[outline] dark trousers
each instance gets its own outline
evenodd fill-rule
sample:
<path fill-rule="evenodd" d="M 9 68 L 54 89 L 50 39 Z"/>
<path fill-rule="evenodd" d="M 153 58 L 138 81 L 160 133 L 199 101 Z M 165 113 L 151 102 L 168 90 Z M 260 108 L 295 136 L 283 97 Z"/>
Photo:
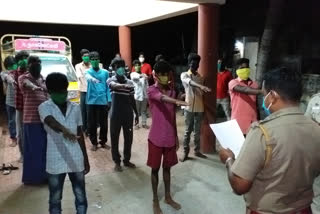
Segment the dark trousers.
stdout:
<path fill-rule="evenodd" d="M 82 127 L 84 132 L 85 132 L 89 131 L 87 129 L 88 124 L 87 117 L 88 111 L 87 113 L 86 97 L 86 92 L 80 92 L 80 104 L 82 119 L 83 125 Z"/>
<path fill-rule="evenodd" d="M 108 128 L 107 117 L 108 113 L 107 109 L 107 105 L 87 105 L 88 115 L 88 131 L 90 140 L 93 145 L 97 145 L 98 144 L 97 137 L 97 127 L 99 123 L 100 129 L 99 137 L 100 141 L 100 144 L 105 144 L 107 141 L 107 136 Z"/>
<path fill-rule="evenodd" d="M 124 138 L 124 162 L 129 162 L 131 157 L 131 152 L 133 137 L 133 115 L 131 115 L 127 117 L 122 116 L 122 118 L 120 117 L 112 117 L 110 121 L 111 144 L 112 156 L 113 160 L 116 164 L 120 164 L 121 160 L 121 156 L 119 152 L 119 138 L 121 129 L 122 127 Z"/>
<path fill-rule="evenodd" d="M 62 214 L 61 203 L 63 193 L 63 189 L 65 178 L 67 173 L 63 173 L 61 174 L 48 174 L 49 194 L 49 213 L 52 214 Z M 77 212 L 75 213 L 80 214 L 86 214 L 87 212 L 87 200 L 85 188 L 85 179 L 84 172 L 77 172 L 73 173 L 68 173 L 69 178 L 71 182 L 73 191 L 75 196 L 75 204 Z"/>

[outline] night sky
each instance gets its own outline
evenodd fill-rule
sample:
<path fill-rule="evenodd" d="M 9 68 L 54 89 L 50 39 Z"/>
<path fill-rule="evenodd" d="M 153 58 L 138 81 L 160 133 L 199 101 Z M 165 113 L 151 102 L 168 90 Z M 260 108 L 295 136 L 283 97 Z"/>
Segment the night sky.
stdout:
<path fill-rule="evenodd" d="M 189 14 L 180 16 L 143 25 L 132 27 L 132 49 L 133 59 L 137 58 L 138 53 L 142 51 L 144 52 L 148 61 L 153 63 L 154 59 L 157 54 L 164 54 L 168 60 L 178 63 L 182 55 L 186 56 L 189 52 L 197 50 L 197 12 Z M 118 27 L 98 26 L 66 25 L 56 24 L 20 23 L 16 22 L 0 22 L 0 36 L 9 33 L 39 35 L 48 35 L 65 36 L 71 39 L 73 55 L 73 63 L 80 62 L 80 56 L 79 51 L 83 48 L 100 52 L 103 64 L 109 64 L 115 53 L 119 51 L 118 31 Z M 239 27 L 244 24 L 238 23 L 242 20 L 252 20 L 246 16 L 242 16 L 242 11 L 247 5 L 236 3 L 240 1 L 228 0 L 228 4 L 222 7 L 221 14 L 221 38 L 229 40 L 233 33 L 229 33 L 234 26 Z M 254 21 L 250 23 L 250 28 L 254 34 L 258 34 L 263 30 L 264 16 L 266 6 L 265 4 L 266 0 L 259 1 L 253 0 L 242 0 L 242 2 L 246 2 L 252 6 L 250 16 L 254 17 Z M 239 15 L 240 18 L 233 19 Z M 259 30 L 256 29 L 258 25 Z M 247 31 L 243 28 L 241 29 Z"/>
<path fill-rule="evenodd" d="M 145 53 L 148 62 L 153 63 L 154 59 L 157 54 L 163 54 L 170 61 L 176 64 L 181 61 L 181 56 L 185 56 L 191 51 L 197 51 L 197 12 L 138 26 L 132 27 L 132 49 L 133 59 L 137 58 L 138 53 L 142 51 Z M 73 55 L 73 64 L 77 63 L 81 60 L 79 52 L 83 47 L 91 51 L 96 50 L 101 54 L 101 58 L 104 65 L 108 66 L 111 60 L 119 50 L 118 31 L 118 27 L 50 24 L 7 22 L 0 21 L 0 37 L 5 34 L 9 33 L 39 35 L 48 35 L 65 36 L 71 39 Z M 269 0 L 227 0 L 227 4 L 221 7 L 220 14 L 220 39 L 219 44 L 220 52 L 233 48 L 234 38 L 242 36 L 252 36 L 261 37 L 264 28 Z M 287 36 L 290 40 L 288 50 L 292 49 L 293 54 L 295 50 L 291 43 L 295 44 L 297 40 L 304 36 L 304 32 L 313 30 L 319 32 L 319 27 L 312 28 L 311 23 L 311 17 L 319 14 L 312 5 L 320 0 L 306 0 L 302 2 L 298 0 L 289 0 L 290 4 L 283 10 L 284 16 L 282 29 L 287 32 L 281 34 L 293 33 Z M 282 40 L 286 41 L 286 37 Z"/>
<path fill-rule="evenodd" d="M 72 63 L 77 63 L 80 59 L 79 51 L 83 48 L 89 49 L 91 51 L 95 50 L 100 53 L 103 64 L 109 64 L 111 60 L 119 50 L 118 31 L 118 27 L 100 26 L 65 25 L 59 24 L 20 23 L 18 22 L 0 22 L 0 36 L 8 33 L 38 35 L 48 35 L 65 36 L 71 40 L 74 62 Z M 188 52 L 191 50 L 191 46 L 193 45 L 197 30 L 197 13 L 193 13 L 187 15 L 140 26 L 134 27 L 132 29 L 132 45 L 133 59 L 136 58 L 139 52 L 143 51 L 150 62 L 153 62 L 155 56 L 160 53 L 170 58 L 183 53 L 182 44 L 182 36 L 184 39 L 185 47 Z M 189 26 L 184 25 L 185 22 L 189 23 Z"/>

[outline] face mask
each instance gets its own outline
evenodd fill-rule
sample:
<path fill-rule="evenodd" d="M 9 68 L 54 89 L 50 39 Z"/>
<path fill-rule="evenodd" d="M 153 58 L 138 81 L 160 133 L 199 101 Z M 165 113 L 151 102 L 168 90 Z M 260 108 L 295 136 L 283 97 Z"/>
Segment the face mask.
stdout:
<path fill-rule="evenodd" d="M 41 64 L 32 64 L 31 66 L 30 64 L 29 71 L 30 73 L 33 77 L 38 78 L 40 75 L 41 69 L 41 67 L 42 69 Z"/>
<path fill-rule="evenodd" d="M 124 76 L 125 74 L 125 69 L 122 67 L 121 67 L 116 70 L 116 74 L 119 76 Z"/>
<path fill-rule="evenodd" d="M 86 63 L 90 62 L 90 60 L 89 56 L 83 56 L 82 59 L 84 63 Z"/>
<path fill-rule="evenodd" d="M 91 60 L 90 62 L 93 68 L 99 68 L 99 66 L 100 60 Z"/>
<path fill-rule="evenodd" d="M 166 75 L 158 75 L 157 77 L 159 84 L 164 85 L 168 85 L 169 79 L 170 78 Z"/>
<path fill-rule="evenodd" d="M 139 60 L 142 64 L 145 60 L 145 58 L 143 57 L 139 57 Z"/>
<path fill-rule="evenodd" d="M 238 77 L 242 80 L 247 80 L 249 78 L 250 74 L 250 68 L 241 68 L 243 69 L 238 69 L 236 72 Z"/>
<path fill-rule="evenodd" d="M 12 66 L 7 69 L 9 70 L 17 70 L 18 66 L 17 64 L 13 64 Z"/>
<path fill-rule="evenodd" d="M 265 105 L 265 101 L 268 96 L 269 96 L 270 92 L 266 95 L 266 96 L 263 101 L 262 107 L 266 115 L 269 116 L 271 113 L 271 111 L 269 110 L 272 105 L 272 104 L 271 102 L 267 108 Z"/>
<path fill-rule="evenodd" d="M 123 83 L 125 82 L 125 69 L 122 67 L 121 67 L 117 69 L 116 72 L 116 77 L 118 81 L 118 82 Z"/>
<path fill-rule="evenodd" d="M 141 66 L 136 66 L 134 67 L 136 72 L 139 73 L 141 73 Z"/>
<path fill-rule="evenodd" d="M 65 93 L 51 93 L 50 96 L 54 103 L 58 105 L 60 105 L 64 104 L 67 100 L 68 92 L 63 92 Z"/>
<path fill-rule="evenodd" d="M 24 60 L 19 60 L 18 62 L 18 66 L 23 69 L 27 67 L 27 59 L 22 59 Z"/>
<path fill-rule="evenodd" d="M 217 65 L 217 70 L 220 71 L 221 69 L 221 64 L 219 62 Z"/>

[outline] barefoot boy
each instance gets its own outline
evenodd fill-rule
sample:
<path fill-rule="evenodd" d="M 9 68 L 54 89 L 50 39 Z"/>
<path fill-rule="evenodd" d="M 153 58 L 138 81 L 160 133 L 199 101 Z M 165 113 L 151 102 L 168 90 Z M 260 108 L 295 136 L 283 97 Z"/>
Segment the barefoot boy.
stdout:
<path fill-rule="evenodd" d="M 158 183 L 158 174 L 161 164 L 161 160 L 163 156 L 162 164 L 163 170 L 163 178 L 165 186 L 165 202 L 177 210 L 181 209 L 180 205 L 172 199 L 170 192 L 170 171 L 171 167 L 178 163 L 176 151 L 178 150 L 179 146 L 176 125 L 176 114 L 175 109 L 176 105 L 187 105 L 186 102 L 175 99 L 176 95 L 174 89 L 170 85 L 172 75 L 170 75 L 172 71 L 170 65 L 164 61 L 157 62 L 154 67 L 154 71 L 153 75 L 156 83 L 148 88 L 148 93 L 150 109 L 152 117 L 152 125 L 149 133 L 148 142 L 148 158 L 147 165 L 152 168 L 151 177 L 153 196 L 153 208 L 154 214 L 162 214 L 157 193 Z"/>

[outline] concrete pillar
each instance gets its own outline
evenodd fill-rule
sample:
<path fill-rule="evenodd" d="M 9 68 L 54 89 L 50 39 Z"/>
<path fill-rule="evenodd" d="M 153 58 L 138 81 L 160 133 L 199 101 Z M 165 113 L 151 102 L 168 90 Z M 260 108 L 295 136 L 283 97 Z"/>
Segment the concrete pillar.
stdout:
<path fill-rule="evenodd" d="M 131 71 L 132 62 L 132 58 L 131 41 L 131 28 L 127 26 L 119 26 L 118 30 L 119 32 L 119 47 L 120 53 L 123 59 L 125 60 L 126 64 L 127 65 L 128 65 Z"/>
<path fill-rule="evenodd" d="M 215 137 L 209 126 L 210 123 L 214 123 L 216 119 L 216 85 L 217 71 L 218 49 L 219 16 L 219 5 L 215 4 L 199 4 L 198 13 L 198 53 L 201 57 L 199 72 L 205 79 L 205 85 L 213 90 L 209 93 L 204 94 L 205 113 L 203 123 L 201 130 L 201 148 L 204 153 L 209 153 L 215 151 Z"/>

